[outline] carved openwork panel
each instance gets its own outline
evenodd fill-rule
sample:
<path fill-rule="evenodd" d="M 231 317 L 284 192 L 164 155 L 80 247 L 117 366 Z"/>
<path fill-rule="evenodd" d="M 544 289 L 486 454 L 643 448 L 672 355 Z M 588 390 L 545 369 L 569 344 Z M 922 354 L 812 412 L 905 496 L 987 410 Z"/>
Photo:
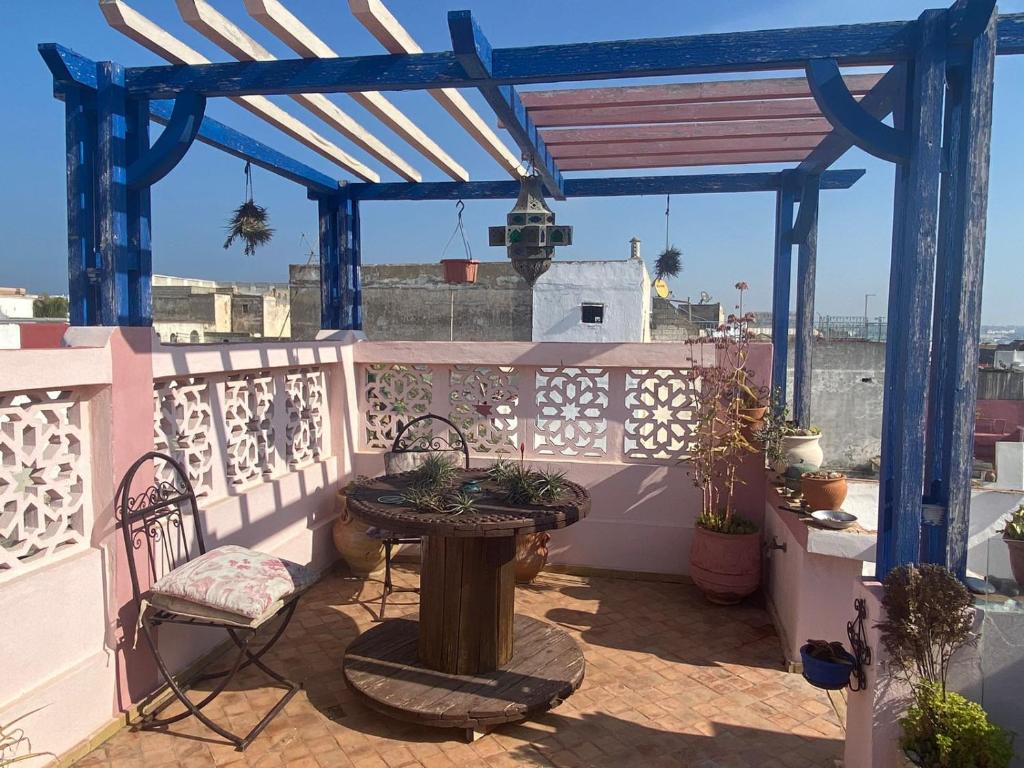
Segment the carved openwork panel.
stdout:
<path fill-rule="evenodd" d="M 320 459 L 323 453 L 323 424 L 326 394 L 325 372 L 318 368 L 303 368 L 289 371 L 285 378 L 285 406 L 287 418 L 286 437 L 286 457 L 289 468 L 294 469 Z"/>
<path fill-rule="evenodd" d="M 626 406 L 628 413 L 624 426 L 624 453 L 631 459 L 685 459 L 690 451 L 696 427 L 694 420 L 695 383 L 689 378 L 687 369 L 631 369 L 626 372 Z"/>
<path fill-rule="evenodd" d="M 519 372 L 513 367 L 479 367 L 456 365 L 451 368 L 449 393 L 450 409 L 450 418 L 464 433 L 472 453 L 516 453 L 519 443 L 518 430 Z"/>
<path fill-rule="evenodd" d="M 208 381 L 202 378 L 187 377 L 156 382 L 154 386 L 154 425 L 156 450 L 169 453 L 187 469 L 189 479 L 198 495 L 208 494 L 212 480 L 212 462 L 213 450 L 211 441 L 212 425 L 211 401 Z M 171 478 L 162 476 L 157 478 L 167 480 Z"/>
<path fill-rule="evenodd" d="M 366 448 L 389 449 L 399 429 L 399 423 L 405 423 L 430 412 L 432 394 L 433 372 L 425 365 L 371 364 L 363 368 L 365 413 L 364 437 Z M 430 426 L 424 422 L 423 433 L 429 435 Z"/>
<path fill-rule="evenodd" d="M 243 484 L 261 477 L 268 478 L 273 474 L 275 458 L 273 419 L 274 411 L 275 383 L 272 374 L 265 372 L 253 372 L 230 377 L 225 384 L 224 402 L 223 406 L 226 431 L 226 469 L 228 480 L 235 484 Z"/>
<path fill-rule="evenodd" d="M 607 411 L 609 400 L 609 373 L 603 368 L 540 368 L 536 375 L 536 401 L 537 409 L 534 447 L 538 454 L 552 455 L 600 457 L 607 453 Z"/>
<path fill-rule="evenodd" d="M 24 394 L 0 394 L 0 575 L 45 559 L 61 550 L 86 542 L 86 473 L 82 470 L 83 440 L 81 402 L 71 391 L 49 391 Z"/>

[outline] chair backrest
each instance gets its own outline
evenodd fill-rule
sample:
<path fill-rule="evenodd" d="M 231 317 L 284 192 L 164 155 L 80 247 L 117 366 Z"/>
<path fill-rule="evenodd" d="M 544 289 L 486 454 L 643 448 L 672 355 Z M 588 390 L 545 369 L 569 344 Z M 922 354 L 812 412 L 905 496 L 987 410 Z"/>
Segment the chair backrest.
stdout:
<path fill-rule="evenodd" d="M 469 446 L 464 434 L 460 428 L 447 418 L 429 413 L 418 417 L 399 427 L 391 448 L 390 454 L 425 454 L 448 451 L 463 453 L 465 469 L 470 469 Z M 426 421 L 438 421 L 448 425 L 451 431 L 447 435 L 417 430 L 413 426 Z"/>
<path fill-rule="evenodd" d="M 143 566 L 153 582 L 174 568 L 205 552 L 195 492 L 182 465 L 172 457 L 158 452 L 148 452 L 137 460 L 129 469 L 118 487 L 115 504 L 115 518 L 122 530 L 135 602 L 139 604 L 144 590 L 141 586 L 139 568 Z M 191 537 L 186 517 L 191 517 L 192 525 Z"/>

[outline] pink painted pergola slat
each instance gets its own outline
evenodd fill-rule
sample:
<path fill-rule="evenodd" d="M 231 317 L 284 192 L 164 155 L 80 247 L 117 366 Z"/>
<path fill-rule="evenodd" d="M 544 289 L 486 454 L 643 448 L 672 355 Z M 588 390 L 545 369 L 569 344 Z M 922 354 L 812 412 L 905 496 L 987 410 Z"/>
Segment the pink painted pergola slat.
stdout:
<path fill-rule="evenodd" d="M 633 155 L 614 157 L 599 157 L 569 158 L 559 161 L 559 167 L 564 171 L 605 170 L 639 168 L 666 168 L 696 166 L 790 162 L 803 160 L 810 152 L 806 148 L 778 151 L 730 152 L 717 152 L 705 154 L 695 154 Z"/>
<path fill-rule="evenodd" d="M 821 140 L 822 134 L 808 135 L 726 138 L 689 139 L 646 142 L 609 142 L 598 144 L 563 144 L 550 147 L 552 156 L 559 162 L 573 158 L 666 155 L 688 155 L 709 154 L 714 152 L 729 153 L 749 153 L 762 151 L 807 150 L 815 148 Z"/>
<path fill-rule="evenodd" d="M 577 145 L 611 143 L 668 141 L 673 140 L 713 138 L 740 138 L 802 135 L 822 137 L 833 129 L 825 117 L 783 119 L 649 125 L 637 125 L 617 127 L 554 128 L 541 131 L 541 136 L 551 150 L 560 145 Z"/>

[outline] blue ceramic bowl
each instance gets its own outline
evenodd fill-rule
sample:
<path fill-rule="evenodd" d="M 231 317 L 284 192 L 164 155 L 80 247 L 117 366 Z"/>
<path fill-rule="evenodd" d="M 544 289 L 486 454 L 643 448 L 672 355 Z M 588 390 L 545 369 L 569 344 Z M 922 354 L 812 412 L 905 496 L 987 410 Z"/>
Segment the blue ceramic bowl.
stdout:
<path fill-rule="evenodd" d="M 845 688 L 849 683 L 849 679 L 856 664 L 856 659 L 850 654 L 844 650 L 844 663 L 819 660 L 813 657 L 809 653 L 810 646 L 805 644 L 800 650 L 801 658 L 803 665 L 803 676 L 811 684 L 816 687 L 827 690 L 839 690 Z"/>

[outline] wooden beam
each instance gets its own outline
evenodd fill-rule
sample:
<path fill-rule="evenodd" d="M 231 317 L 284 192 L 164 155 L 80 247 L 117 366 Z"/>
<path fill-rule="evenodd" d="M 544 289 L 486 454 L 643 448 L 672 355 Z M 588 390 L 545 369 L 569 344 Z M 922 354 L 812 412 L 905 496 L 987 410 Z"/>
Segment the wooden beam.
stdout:
<path fill-rule="evenodd" d="M 882 430 L 876 575 L 882 580 L 894 567 L 919 561 L 926 442 L 925 415 L 930 359 L 930 338 L 942 151 L 941 147 L 946 60 L 946 11 L 925 11 L 921 17 L 921 40 L 905 102 L 894 115 L 894 127 L 910 130 L 910 161 L 896 166 L 892 259 L 891 263 Z"/>
<path fill-rule="evenodd" d="M 553 158 L 560 162 L 576 158 L 595 158 L 606 157 L 666 155 L 751 153 L 762 151 L 810 150 L 817 146 L 821 135 L 805 135 L 769 137 L 689 139 L 648 142 L 624 142 L 600 144 L 560 144 L 549 148 Z"/>
<path fill-rule="evenodd" d="M 800 426 L 809 428 L 811 424 L 812 363 L 814 339 L 814 310 L 816 279 L 816 257 L 819 199 L 819 177 L 811 176 L 803 178 L 801 200 L 796 221 L 793 226 L 792 239 L 798 247 L 796 326 L 794 369 L 793 415 Z"/>
<path fill-rule="evenodd" d="M 480 92 L 502 122 L 523 153 L 523 157 L 529 159 L 534 170 L 540 175 L 549 193 L 557 199 L 564 199 L 564 191 L 561 173 L 522 103 L 514 86 L 495 86 L 483 82 L 479 88 Z M 492 74 L 491 46 L 469 11 L 453 11 L 447 14 L 453 50 L 468 76 L 486 81 Z"/>
<path fill-rule="evenodd" d="M 691 167 L 711 165 L 751 164 L 764 163 L 783 163 L 803 160 L 809 154 L 807 149 L 790 149 L 792 150 L 697 154 L 673 154 L 644 156 L 630 155 L 611 157 L 576 158 L 560 160 L 558 165 L 565 171 L 627 169 L 634 168 L 662 168 Z"/>
<path fill-rule="evenodd" d="M 353 99 L 451 178 L 457 181 L 469 180 L 469 173 L 420 128 L 382 94 L 373 90 L 349 93 Z M 262 25 L 303 58 L 336 58 L 338 54 L 288 10 L 279 0 L 246 0 L 245 5 L 251 17 Z"/>
<path fill-rule="evenodd" d="M 947 71 L 947 95 L 943 145 L 946 149 L 949 169 L 943 177 L 939 213 L 935 302 L 933 317 L 927 467 L 925 485 L 927 500 L 946 509 L 945 520 L 940 526 L 925 526 L 923 560 L 945 565 L 962 579 L 966 576 L 977 385 L 992 113 L 992 99 L 996 26 L 990 11 L 989 25 L 967 47 L 964 63 Z"/>
<path fill-rule="evenodd" d="M 177 6 L 182 19 L 190 26 L 230 55 L 241 61 L 271 61 L 277 59 L 270 52 L 210 5 L 204 0 L 177 0 Z M 418 171 L 364 127 L 322 94 L 292 94 L 291 98 L 408 181 L 419 181 L 422 177 Z"/>
<path fill-rule="evenodd" d="M 674 83 L 654 85 L 634 85 L 596 88 L 572 88 L 537 91 L 523 91 L 521 95 L 524 104 L 536 118 L 539 111 L 551 111 L 634 106 L 665 106 L 700 103 L 805 98 L 813 96 L 807 81 L 804 77 L 774 78 L 710 81 L 694 83 Z M 883 75 L 848 75 L 845 79 L 851 92 L 864 96 Z"/>
<path fill-rule="evenodd" d="M 164 130 L 155 143 L 131 162 L 127 169 L 126 183 L 130 189 L 151 186 L 169 173 L 185 155 L 198 133 L 203 119 L 206 103 L 205 97 L 191 93 L 183 93 L 176 98 Z M 146 127 L 149 123 L 149 109 L 147 103 L 144 110 Z"/>
<path fill-rule="evenodd" d="M 110 26 L 159 56 L 178 65 L 200 65 L 209 63 L 207 59 L 120 0 L 100 0 L 100 7 Z M 365 181 L 379 181 L 379 175 L 371 169 L 262 96 L 246 95 L 231 99 L 244 108 L 332 162 Z M 184 88 L 199 93 L 203 93 L 202 89 Z M 244 66 L 255 66 L 251 62 Z"/>
<path fill-rule="evenodd" d="M 427 91 L 485 151 L 513 176 L 517 177 L 525 173 L 525 169 L 519 159 L 494 132 L 458 91 L 453 88 L 435 88 Z M 422 54 L 422 49 L 380 0 L 349 0 L 349 7 L 355 18 L 392 54 Z"/>
<path fill-rule="evenodd" d="M 791 170 L 780 173 L 780 184 L 776 194 L 776 208 L 773 267 L 772 330 L 773 355 L 772 362 L 772 388 L 778 391 L 781 408 L 787 404 L 787 381 L 789 330 L 789 314 L 792 279 L 792 248 L 791 233 L 793 221 L 795 182 Z"/>
<path fill-rule="evenodd" d="M 541 131 L 541 135 L 553 153 L 559 145 L 598 145 L 612 143 L 668 141 L 690 139 L 702 139 L 807 136 L 823 137 L 832 130 L 831 124 L 824 117 L 790 119 L 651 125 L 638 125 L 622 127 L 603 127 L 548 129 Z"/>
<path fill-rule="evenodd" d="M 754 192 L 774 192 L 780 189 L 782 172 L 758 172 L 760 173 L 697 174 L 666 176 L 589 178 L 566 179 L 565 185 L 567 198 L 652 195 Z M 520 186 L 515 180 L 460 183 L 440 182 L 367 184 L 363 183 L 346 184 L 344 193 L 352 199 L 361 201 L 514 199 L 519 196 Z M 863 169 L 826 171 L 821 177 L 821 190 L 848 189 L 864 175 Z M 793 191 L 796 198 L 799 189 Z"/>

